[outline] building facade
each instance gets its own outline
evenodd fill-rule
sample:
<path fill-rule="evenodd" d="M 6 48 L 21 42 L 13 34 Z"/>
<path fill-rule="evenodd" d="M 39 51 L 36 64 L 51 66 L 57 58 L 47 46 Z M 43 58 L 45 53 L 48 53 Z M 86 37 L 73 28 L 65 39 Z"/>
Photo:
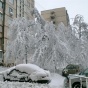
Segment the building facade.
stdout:
<path fill-rule="evenodd" d="M 61 7 L 63 8 L 58 8 L 49 10 L 41 11 L 41 14 L 43 18 L 47 21 L 52 21 L 53 23 L 53 24 L 57 25 L 61 22 L 63 22 L 66 27 L 69 23 L 69 17 L 67 11 L 65 7 Z"/>
<path fill-rule="evenodd" d="M 8 40 L 7 36 L 8 28 L 9 30 L 9 25 L 13 19 L 14 18 L 20 17 L 24 17 L 28 19 L 33 19 L 33 17 L 30 12 L 33 8 L 34 8 L 35 4 L 34 0 L 0 0 L 0 62 L 3 61 L 4 57 L 4 54 L 6 50 L 7 40 Z"/>

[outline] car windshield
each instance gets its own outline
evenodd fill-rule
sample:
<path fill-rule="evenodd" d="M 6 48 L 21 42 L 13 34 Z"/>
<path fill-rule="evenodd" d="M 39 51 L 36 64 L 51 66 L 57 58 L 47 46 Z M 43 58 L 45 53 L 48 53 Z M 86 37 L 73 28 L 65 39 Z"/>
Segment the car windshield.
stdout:
<path fill-rule="evenodd" d="M 79 75 L 84 75 L 88 77 L 88 68 L 79 73 Z"/>

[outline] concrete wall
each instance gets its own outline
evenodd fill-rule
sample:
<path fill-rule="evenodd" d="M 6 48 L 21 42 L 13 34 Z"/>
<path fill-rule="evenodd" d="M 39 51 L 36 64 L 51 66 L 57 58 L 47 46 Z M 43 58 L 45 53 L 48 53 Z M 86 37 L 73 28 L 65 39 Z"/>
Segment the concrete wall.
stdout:
<path fill-rule="evenodd" d="M 49 10 L 41 11 L 41 14 L 44 19 L 48 21 L 52 21 L 55 22 L 56 26 L 57 25 L 61 22 L 63 22 L 65 26 L 67 26 L 69 22 L 68 18 L 69 19 L 67 12 L 68 11 L 64 8 L 66 7 L 61 7 L 63 8 L 58 8 Z M 54 17 L 53 19 L 51 18 Z"/>
<path fill-rule="evenodd" d="M 34 7 L 35 6 L 34 2 L 35 4 L 34 0 L 21 0 L 21 3 L 20 0 L 14 0 L 14 3 L 13 0 L 5 0 L 6 2 L 5 6 L 6 4 L 5 9 L 5 14 L 2 18 L 2 20 L 0 17 L 0 51 L 1 49 L 4 53 L 6 51 L 8 36 L 7 35 L 9 28 L 9 26 L 12 20 L 17 17 L 24 17 L 28 19 L 33 19 L 33 17 L 30 13 L 30 12 Z M 2 6 L 0 8 L 0 13 L 3 14 L 4 12 Z M 0 2 L 4 2 L 4 0 L 0 0 Z M 12 9 L 12 11 L 10 14 L 10 10 Z M 5 21 L 3 25 L 3 19 Z M 3 18 L 4 16 L 5 20 Z M 1 26 L 5 25 L 4 26 L 4 27 Z M 3 48 L 4 45 L 4 50 Z"/>

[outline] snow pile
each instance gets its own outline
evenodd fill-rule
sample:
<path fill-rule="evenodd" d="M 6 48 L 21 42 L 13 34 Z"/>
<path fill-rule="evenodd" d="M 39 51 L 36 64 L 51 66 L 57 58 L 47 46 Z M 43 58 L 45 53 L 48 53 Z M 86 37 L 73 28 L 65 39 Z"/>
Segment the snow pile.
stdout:
<path fill-rule="evenodd" d="M 9 68 L 1 66 L 0 66 L 0 71 L 3 71 Z"/>
<path fill-rule="evenodd" d="M 27 83 L 23 82 L 25 83 L 15 82 L 0 82 L 0 88 L 51 88 L 47 85 L 49 84 L 43 84 L 31 83 Z"/>

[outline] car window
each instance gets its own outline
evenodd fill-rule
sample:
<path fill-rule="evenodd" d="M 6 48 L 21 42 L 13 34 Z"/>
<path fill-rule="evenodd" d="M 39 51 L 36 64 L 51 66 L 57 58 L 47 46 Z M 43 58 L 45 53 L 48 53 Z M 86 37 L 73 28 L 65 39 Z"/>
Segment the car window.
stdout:
<path fill-rule="evenodd" d="M 74 66 L 74 69 L 79 69 L 79 66 Z"/>
<path fill-rule="evenodd" d="M 8 75 L 13 76 L 18 76 L 22 74 L 22 73 L 19 72 L 15 70 L 14 70 Z"/>
<path fill-rule="evenodd" d="M 87 68 L 84 72 L 84 75 L 88 77 L 88 70 Z"/>
<path fill-rule="evenodd" d="M 9 74 L 9 76 L 15 77 L 19 77 L 18 78 L 25 76 L 23 77 L 28 76 L 28 74 L 23 72 L 21 72 L 17 70 L 12 70 Z"/>
<path fill-rule="evenodd" d="M 69 69 L 73 69 L 75 67 L 73 65 L 69 65 L 65 68 Z"/>
<path fill-rule="evenodd" d="M 84 70 L 84 71 L 80 73 L 80 75 L 84 75 L 88 77 L 88 69 Z"/>

